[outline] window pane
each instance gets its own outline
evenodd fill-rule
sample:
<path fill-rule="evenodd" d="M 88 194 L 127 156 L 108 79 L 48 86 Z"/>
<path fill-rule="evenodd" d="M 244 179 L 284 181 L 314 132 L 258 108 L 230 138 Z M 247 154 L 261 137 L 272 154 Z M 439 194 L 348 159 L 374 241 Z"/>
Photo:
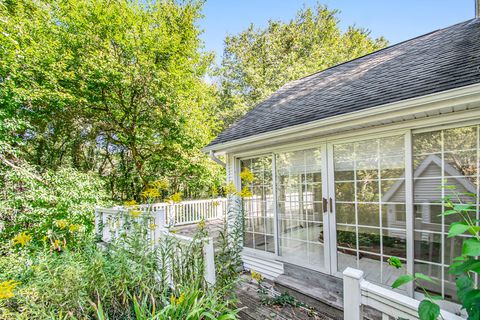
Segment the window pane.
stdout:
<path fill-rule="evenodd" d="M 278 214 L 282 218 L 290 218 L 281 220 L 279 233 L 282 240 L 280 244 L 280 254 L 293 263 L 304 265 L 314 263 L 316 267 L 324 267 L 323 246 L 318 245 L 323 238 L 323 224 L 317 223 L 323 219 L 322 168 L 322 158 L 320 149 L 310 149 L 278 154 L 277 171 L 279 210 Z"/>
<path fill-rule="evenodd" d="M 454 279 L 448 275 L 448 265 L 452 263 L 453 258 L 461 253 L 463 239 L 457 237 L 453 238 L 447 238 L 449 225 L 454 221 L 458 221 L 459 217 L 454 215 L 442 216 L 441 213 L 447 209 L 441 203 L 445 196 L 455 203 L 471 203 L 474 207 L 477 206 L 478 172 L 479 161 L 478 156 L 479 139 L 478 134 L 478 126 L 469 126 L 435 131 L 413 135 L 414 167 L 414 216 L 415 258 L 426 262 L 415 261 L 415 270 L 426 274 L 438 279 L 438 284 L 425 283 L 427 290 L 443 295 L 445 299 L 456 300 Z M 474 212 L 471 218 L 475 220 L 478 218 Z M 443 293 L 441 285 L 443 281 Z"/>
<path fill-rule="evenodd" d="M 272 158 L 269 156 L 251 159 L 241 160 L 241 171 L 250 171 L 255 179 L 251 182 L 242 181 L 242 188 L 247 188 L 253 194 L 243 200 L 245 216 L 245 245 L 259 250 L 265 250 L 270 252 L 274 252 L 274 246 L 266 246 L 265 234 L 273 234 L 273 219 L 274 215 L 273 210 L 273 189 L 271 176 L 272 166 Z"/>
<path fill-rule="evenodd" d="M 358 204 L 358 224 L 363 225 L 380 226 L 379 221 L 380 214 L 379 207 L 381 207 L 377 204 Z"/>
<path fill-rule="evenodd" d="M 382 229 L 383 254 L 385 255 L 406 258 L 406 232 L 400 230 Z"/>
<path fill-rule="evenodd" d="M 405 136 L 401 135 L 390 137 L 360 141 L 348 144 L 333 145 L 335 193 L 335 210 L 337 234 L 337 258 L 339 271 L 348 266 L 359 267 L 365 272 L 366 278 L 372 281 L 384 283 L 393 276 L 383 256 L 396 254 L 402 257 L 406 257 L 405 227 L 406 223 L 405 206 L 405 150 L 404 146 Z"/>

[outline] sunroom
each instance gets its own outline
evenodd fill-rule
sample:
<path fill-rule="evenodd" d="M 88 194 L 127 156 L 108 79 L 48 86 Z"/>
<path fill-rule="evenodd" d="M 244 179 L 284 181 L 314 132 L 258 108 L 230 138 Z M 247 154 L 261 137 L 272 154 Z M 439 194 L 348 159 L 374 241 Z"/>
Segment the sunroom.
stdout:
<path fill-rule="evenodd" d="M 422 272 L 439 281 L 425 284 L 427 290 L 455 302 L 454 280 L 447 270 L 453 258 L 461 252 L 462 239 L 446 237 L 453 217 L 439 215 L 446 209 L 441 199 L 458 194 L 456 201 L 478 203 L 480 150 L 480 20 L 474 19 L 402 43 L 287 84 L 254 108 L 236 123 L 219 135 L 206 149 L 215 158 L 220 155 L 225 156 L 227 168 L 227 180 L 233 182 L 238 189 L 248 188 L 252 195 L 243 200 L 244 240 L 243 238 L 245 262 L 272 279 L 281 275 L 284 267 L 292 265 L 318 272 L 318 276 L 340 278 L 344 268 L 353 267 L 364 271 L 367 280 L 387 286 L 406 271 L 393 269 L 386 261 L 393 256 L 402 258 L 409 273 Z M 242 181 L 240 173 L 250 171 L 255 178 L 250 182 Z M 421 295 L 412 283 L 404 293 L 411 296 Z"/>

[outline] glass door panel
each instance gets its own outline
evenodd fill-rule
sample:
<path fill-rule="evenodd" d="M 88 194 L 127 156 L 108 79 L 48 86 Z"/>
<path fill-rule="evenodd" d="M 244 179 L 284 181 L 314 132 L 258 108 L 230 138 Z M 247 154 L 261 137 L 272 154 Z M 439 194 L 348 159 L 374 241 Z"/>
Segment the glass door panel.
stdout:
<path fill-rule="evenodd" d="M 323 203 L 322 166 L 322 149 L 313 149 L 282 153 L 276 155 L 277 208 L 279 223 L 279 242 L 280 254 L 284 259 L 299 265 L 303 265 L 318 269 L 325 269 L 325 258 L 324 225 L 323 214 L 324 210 Z"/>
<path fill-rule="evenodd" d="M 332 223 L 335 223 L 334 234 L 337 239 L 333 239 L 332 247 L 336 247 L 336 264 L 333 268 L 341 272 L 347 267 L 359 268 L 365 272 L 366 278 L 379 283 L 390 284 L 394 281 L 398 272 L 387 264 L 387 259 L 393 255 L 406 259 L 405 189 L 404 176 L 405 169 L 404 148 L 404 135 L 392 137 L 381 138 L 331 145 L 330 150 L 331 163 L 333 176 L 330 178 L 331 194 L 334 200 Z"/>

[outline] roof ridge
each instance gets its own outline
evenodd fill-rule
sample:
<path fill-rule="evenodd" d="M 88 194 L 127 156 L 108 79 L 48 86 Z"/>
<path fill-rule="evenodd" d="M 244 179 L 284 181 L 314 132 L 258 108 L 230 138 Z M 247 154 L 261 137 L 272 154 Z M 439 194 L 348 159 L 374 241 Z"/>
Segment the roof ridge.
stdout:
<path fill-rule="evenodd" d="M 463 24 L 467 24 L 471 22 L 480 18 L 473 18 L 468 20 L 457 23 L 443 28 L 437 29 L 421 35 L 402 41 L 380 49 L 358 57 L 350 60 L 345 61 L 327 68 L 323 69 L 289 82 L 287 83 L 298 81 L 316 75 L 343 65 L 364 58 L 387 50 L 401 45 L 418 39 L 438 32 L 447 29 Z"/>

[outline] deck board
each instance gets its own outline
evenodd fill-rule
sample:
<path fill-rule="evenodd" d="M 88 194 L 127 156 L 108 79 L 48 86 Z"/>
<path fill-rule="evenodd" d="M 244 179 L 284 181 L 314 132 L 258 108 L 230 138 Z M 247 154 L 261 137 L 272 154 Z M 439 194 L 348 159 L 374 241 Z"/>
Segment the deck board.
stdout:
<path fill-rule="evenodd" d="M 242 309 L 239 314 L 239 318 L 242 320 L 249 320 L 253 319 L 258 320 L 262 319 L 275 320 L 332 320 L 328 317 L 303 307 L 281 306 L 268 306 L 261 303 L 257 290 L 258 290 L 258 285 L 248 280 L 248 277 L 242 277 L 242 282 L 239 286 L 236 292 L 239 302 L 237 306 Z"/>

